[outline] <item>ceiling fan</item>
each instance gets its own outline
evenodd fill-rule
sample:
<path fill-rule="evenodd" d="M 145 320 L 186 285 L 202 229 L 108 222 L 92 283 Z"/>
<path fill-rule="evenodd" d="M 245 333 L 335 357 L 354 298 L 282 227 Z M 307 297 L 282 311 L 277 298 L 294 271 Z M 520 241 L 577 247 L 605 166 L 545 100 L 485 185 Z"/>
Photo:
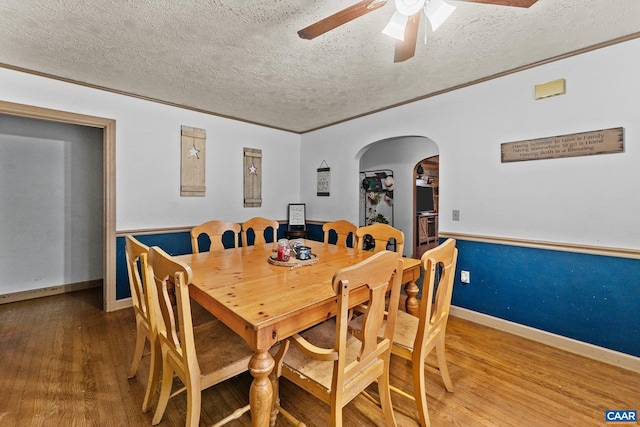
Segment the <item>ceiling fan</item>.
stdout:
<path fill-rule="evenodd" d="M 430 22 L 434 31 L 450 14 L 456 8 L 441 0 L 395 0 L 396 10 L 389 23 L 382 32 L 397 38 L 394 57 L 394 62 L 402 62 L 412 58 L 415 54 L 420 18 L 423 11 Z M 380 8 L 386 4 L 388 0 L 364 0 L 342 10 L 298 31 L 299 38 L 310 40 L 357 18 Z M 504 6 L 528 8 L 539 0 L 458 0 L 469 2 L 489 4 Z"/>

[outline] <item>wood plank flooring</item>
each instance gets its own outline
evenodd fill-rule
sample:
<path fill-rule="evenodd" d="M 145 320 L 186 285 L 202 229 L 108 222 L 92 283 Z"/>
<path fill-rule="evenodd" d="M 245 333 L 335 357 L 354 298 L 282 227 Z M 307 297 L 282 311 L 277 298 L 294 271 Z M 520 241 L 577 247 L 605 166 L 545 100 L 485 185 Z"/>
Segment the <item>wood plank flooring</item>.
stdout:
<path fill-rule="evenodd" d="M 101 289 L 91 289 L 71 293 L 0 305 L 0 426 L 142 426 L 151 424 L 152 412 L 144 414 L 140 411 L 148 369 L 148 357 L 144 358 L 137 376 L 129 381 L 126 375 L 134 347 L 135 325 L 132 308 L 111 313 L 102 312 Z M 427 369 L 427 396 L 432 426 L 603 426 L 605 409 L 640 409 L 640 374 L 617 368 L 457 318 L 451 318 L 447 338 L 447 350 L 450 373 L 455 389 L 454 393 L 447 393 L 438 374 Z M 248 401 L 250 374 L 244 374 L 203 392 L 202 425 L 210 425 Z M 310 426 L 327 426 L 328 408 L 283 379 L 281 386 L 282 405 Z M 345 426 L 383 426 L 381 411 L 365 397 L 359 396 L 345 408 Z M 413 402 L 394 394 L 394 407 L 399 426 L 418 426 Z M 185 399 L 182 395 L 171 400 L 161 426 L 184 426 Z M 410 366 L 394 357 L 392 382 L 410 391 Z M 249 426 L 251 418 L 246 414 L 229 426 Z M 279 416 L 276 426 L 288 426 L 288 422 Z"/>

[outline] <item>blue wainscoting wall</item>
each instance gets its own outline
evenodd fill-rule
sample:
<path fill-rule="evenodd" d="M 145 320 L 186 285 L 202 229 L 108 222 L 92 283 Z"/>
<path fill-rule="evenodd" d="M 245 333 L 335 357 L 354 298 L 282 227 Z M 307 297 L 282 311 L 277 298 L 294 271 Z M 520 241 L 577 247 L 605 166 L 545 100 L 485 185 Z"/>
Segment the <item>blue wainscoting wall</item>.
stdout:
<path fill-rule="evenodd" d="M 147 246 L 158 246 L 171 255 L 179 255 L 191 253 L 191 241 L 189 232 L 173 232 L 171 233 L 149 234 L 134 235 L 134 237 Z M 125 299 L 131 297 L 125 254 L 125 239 L 123 235 L 116 238 L 116 300 Z"/>
<path fill-rule="evenodd" d="M 640 260 L 598 255 L 479 242 L 458 240 L 459 255 L 452 303 L 457 306 L 627 354 L 640 357 Z M 469 284 L 460 283 L 459 270 L 469 270 L 471 279 Z"/>
<path fill-rule="evenodd" d="M 192 252 L 190 234 L 187 230 L 178 232 L 166 232 L 155 234 L 144 234 L 134 235 L 139 241 L 149 246 L 158 246 L 171 255 L 180 255 L 187 254 Z M 123 235 L 116 238 L 116 300 L 126 299 L 131 296 L 126 265 L 125 250 L 125 239 Z M 307 236 L 309 240 L 323 241 L 323 236 L 322 225 L 314 224 L 307 224 Z M 223 244 L 227 247 L 232 246 L 233 240 L 233 233 L 226 233 L 223 237 Z M 277 234 L 277 238 L 285 238 L 287 225 L 280 225 Z M 200 236 L 199 245 L 202 248 L 208 247 L 209 244 L 207 236 Z M 248 238 L 251 243 L 253 238 L 252 231 L 248 232 Z M 242 242 L 238 243 L 241 247 Z"/>
<path fill-rule="evenodd" d="M 640 357 L 640 260 L 626 258 L 462 240 L 457 240 L 459 255 L 453 298 L 453 305 L 631 355 Z M 187 231 L 174 233 L 142 234 L 135 237 L 149 246 L 159 246 L 172 255 L 191 253 L 190 235 Z M 116 299 L 130 298 L 124 251 L 125 237 L 117 237 Z M 320 224 L 307 224 L 307 235 L 310 240 L 322 241 L 324 236 Z M 471 284 L 462 284 L 459 279 L 459 270 L 470 271 Z M 278 234 L 279 239 L 285 236 L 286 225 L 281 225 Z"/>

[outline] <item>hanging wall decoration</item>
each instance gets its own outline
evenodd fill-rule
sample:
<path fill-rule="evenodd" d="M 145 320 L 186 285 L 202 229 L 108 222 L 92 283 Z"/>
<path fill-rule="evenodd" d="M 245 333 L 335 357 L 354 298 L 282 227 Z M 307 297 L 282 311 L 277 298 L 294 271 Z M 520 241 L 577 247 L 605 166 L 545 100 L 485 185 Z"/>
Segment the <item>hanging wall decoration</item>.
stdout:
<path fill-rule="evenodd" d="M 330 196 L 330 169 L 327 163 L 323 160 L 320 166 L 317 170 L 317 196 Z"/>
<path fill-rule="evenodd" d="M 244 170 L 243 174 L 244 178 L 244 187 L 243 191 L 244 201 L 244 207 L 261 207 L 262 200 L 261 195 L 262 160 L 262 150 L 258 149 L 244 148 Z"/>
<path fill-rule="evenodd" d="M 200 129 L 187 126 L 181 126 L 181 178 L 180 195 L 184 197 L 204 197 L 206 188 L 205 183 L 205 156 L 206 132 L 204 129 Z"/>

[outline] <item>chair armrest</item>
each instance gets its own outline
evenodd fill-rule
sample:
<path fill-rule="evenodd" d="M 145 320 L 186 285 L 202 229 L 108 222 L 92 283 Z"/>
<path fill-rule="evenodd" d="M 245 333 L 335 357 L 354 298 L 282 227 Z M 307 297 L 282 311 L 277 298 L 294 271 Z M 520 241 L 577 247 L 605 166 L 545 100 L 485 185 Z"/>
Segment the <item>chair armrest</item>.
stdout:
<path fill-rule="evenodd" d="M 322 348 L 314 345 L 308 341 L 298 334 L 296 334 L 287 339 L 292 343 L 306 356 L 313 359 L 323 361 L 334 361 L 338 359 L 338 354 L 333 348 L 331 349 Z"/>

